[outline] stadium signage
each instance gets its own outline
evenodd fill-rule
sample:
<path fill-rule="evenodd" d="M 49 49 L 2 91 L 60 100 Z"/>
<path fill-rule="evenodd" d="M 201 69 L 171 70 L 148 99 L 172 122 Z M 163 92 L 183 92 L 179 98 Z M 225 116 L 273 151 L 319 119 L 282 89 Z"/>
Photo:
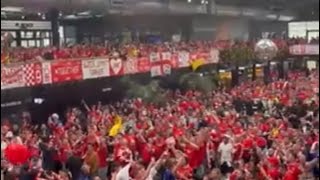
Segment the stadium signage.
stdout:
<path fill-rule="evenodd" d="M 1 29 L 4 30 L 50 30 L 52 29 L 50 21 L 18 21 L 2 20 L 1 23 Z"/>

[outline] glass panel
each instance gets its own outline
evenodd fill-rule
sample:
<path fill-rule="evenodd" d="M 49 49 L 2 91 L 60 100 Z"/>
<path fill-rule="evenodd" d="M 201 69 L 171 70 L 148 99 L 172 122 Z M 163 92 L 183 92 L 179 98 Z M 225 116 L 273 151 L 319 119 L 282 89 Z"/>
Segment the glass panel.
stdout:
<path fill-rule="evenodd" d="M 36 33 L 36 38 L 41 38 L 41 33 L 42 32 L 38 31 Z"/>
<path fill-rule="evenodd" d="M 28 43 L 28 47 L 35 47 L 36 45 L 36 41 L 34 40 L 29 40 Z"/>
<path fill-rule="evenodd" d="M 26 34 L 26 38 L 33 38 L 33 32 L 32 31 L 28 31 Z"/>
<path fill-rule="evenodd" d="M 43 46 L 45 47 L 50 46 L 50 39 L 43 39 Z"/>
<path fill-rule="evenodd" d="M 310 61 L 307 61 L 307 67 L 309 70 L 313 70 L 317 69 L 317 62 L 312 60 L 308 60 Z"/>
<path fill-rule="evenodd" d="M 16 40 L 12 41 L 12 43 L 10 45 L 10 47 L 17 47 L 17 41 Z"/>
<path fill-rule="evenodd" d="M 300 37 L 305 38 L 307 34 L 306 31 L 306 29 L 295 29 L 293 30 L 289 30 L 289 37 L 292 38 Z"/>
<path fill-rule="evenodd" d="M 306 22 L 292 22 L 288 24 L 288 27 L 289 33 L 288 33 L 290 38 L 297 37 L 305 37 L 306 35 Z"/>
<path fill-rule="evenodd" d="M 27 40 L 22 40 L 21 42 L 21 46 L 24 47 L 28 47 L 28 43 Z"/>
<path fill-rule="evenodd" d="M 36 47 L 42 47 L 41 42 L 40 40 L 35 41 L 37 42 L 36 45 L 37 43 Z"/>
<path fill-rule="evenodd" d="M 312 41 L 310 40 L 315 39 L 319 38 L 319 31 L 310 31 L 312 32 L 308 32 L 308 41 Z"/>
<path fill-rule="evenodd" d="M 72 45 L 76 44 L 76 39 L 74 38 L 66 38 L 66 44 L 71 44 Z"/>
<path fill-rule="evenodd" d="M 306 25 L 306 29 L 309 30 L 319 30 L 319 22 L 315 21 L 310 21 L 312 22 L 307 22 Z"/>
<path fill-rule="evenodd" d="M 290 37 L 306 37 L 306 34 L 308 30 L 319 30 L 319 22 L 315 21 L 310 21 L 308 22 L 292 22 L 288 24 L 289 36 Z M 308 37 L 309 38 L 310 38 L 309 34 Z"/>
<path fill-rule="evenodd" d="M 22 31 L 20 32 L 21 38 L 26 38 L 26 37 L 25 33 L 26 35 L 25 31 Z"/>

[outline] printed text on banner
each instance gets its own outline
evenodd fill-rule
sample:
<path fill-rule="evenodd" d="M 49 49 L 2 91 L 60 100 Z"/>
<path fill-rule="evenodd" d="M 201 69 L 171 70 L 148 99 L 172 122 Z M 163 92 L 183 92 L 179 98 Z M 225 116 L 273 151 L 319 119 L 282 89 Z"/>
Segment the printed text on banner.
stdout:
<path fill-rule="evenodd" d="M 52 82 L 55 83 L 63 82 L 68 81 L 77 80 L 81 80 L 83 79 L 82 74 L 82 68 L 81 61 L 79 60 L 71 60 L 67 61 L 56 61 L 51 63 Z"/>
<path fill-rule="evenodd" d="M 110 76 L 109 62 L 107 58 L 103 58 L 105 59 L 98 59 L 86 60 L 82 60 L 82 65 L 83 79 L 92 79 L 97 78 L 106 77 Z"/>

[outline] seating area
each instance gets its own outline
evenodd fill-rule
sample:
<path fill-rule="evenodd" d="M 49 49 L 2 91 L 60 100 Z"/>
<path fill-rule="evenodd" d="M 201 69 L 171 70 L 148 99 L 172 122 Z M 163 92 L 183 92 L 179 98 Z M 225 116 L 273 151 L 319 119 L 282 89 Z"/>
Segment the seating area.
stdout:
<path fill-rule="evenodd" d="M 117 45 L 110 44 L 106 45 L 74 45 L 66 47 L 57 48 L 55 47 L 33 48 L 25 48 L 21 47 L 13 48 L 8 48 L 6 49 L 2 47 L 1 52 L 1 64 L 18 63 L 24 63 L 32 61 L 47 60 L 89 58 L 114 55 L 115 53 L 120 55 L 124 57 L 133 56 L 142 56 L 153 51 L 179 51 L 184 50 L 191 51 L 195 50 L 205 51 L 214 48 L 222 49 L 229 48 L 233 46 L 248 46 L 253 48 L 255 44 L 255 41 L 247 41 L 243 42 L 237 41 L 198 41 L 196 42 L 189 42 L 153 44 L 133 43 L 129 44 Z M 287 40 L 279 39 L 273 39 L 279 49 L 287 48 L 292 45 L 299 44 L 309 44 L 307 43 L 315 44 L 319 44 L 319 38 L 315 38 L 308 42 L 305 38 L 292 38 Z"/>

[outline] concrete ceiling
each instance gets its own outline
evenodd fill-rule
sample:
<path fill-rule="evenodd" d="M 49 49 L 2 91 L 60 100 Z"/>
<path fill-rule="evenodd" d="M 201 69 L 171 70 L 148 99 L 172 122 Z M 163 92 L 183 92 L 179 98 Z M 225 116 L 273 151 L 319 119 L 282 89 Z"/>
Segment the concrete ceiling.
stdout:
<path fill-rule="evenodd" d="M 98 14 L 102 14 L 106 13 L 108 8 L 112 7 L 111 1 L 128 3 L 132 4 L 139 3 L 143 1 L 148 2 L 152 2 L 160 4 L 162 3 L 166 3 L 170 1 L 178 1 L 187 3 L 188 0 L 1 0 L 1 7 L 12 6 L 16 6 L 24 8 L 26 12 L 45 12 L 51 8 L 56 8 L 60 10 L 65 13 L 70 14 L 78 12 L 90 11 L 94 12 Z M 319 0 L 215 0 L 215 5 L 228 6 L 233 6 L 239 8 L 247 7 L 253 8 L 257 8 L 266 10 L 277 13 L 286 12 L 294 12 L 299 15 L 299 19 L 314 17 L 318 17 L 319 7 Z M 190 0 L 192 3 L 199 4 L 204 1 L 209 1 L 207 0 Z"/>

